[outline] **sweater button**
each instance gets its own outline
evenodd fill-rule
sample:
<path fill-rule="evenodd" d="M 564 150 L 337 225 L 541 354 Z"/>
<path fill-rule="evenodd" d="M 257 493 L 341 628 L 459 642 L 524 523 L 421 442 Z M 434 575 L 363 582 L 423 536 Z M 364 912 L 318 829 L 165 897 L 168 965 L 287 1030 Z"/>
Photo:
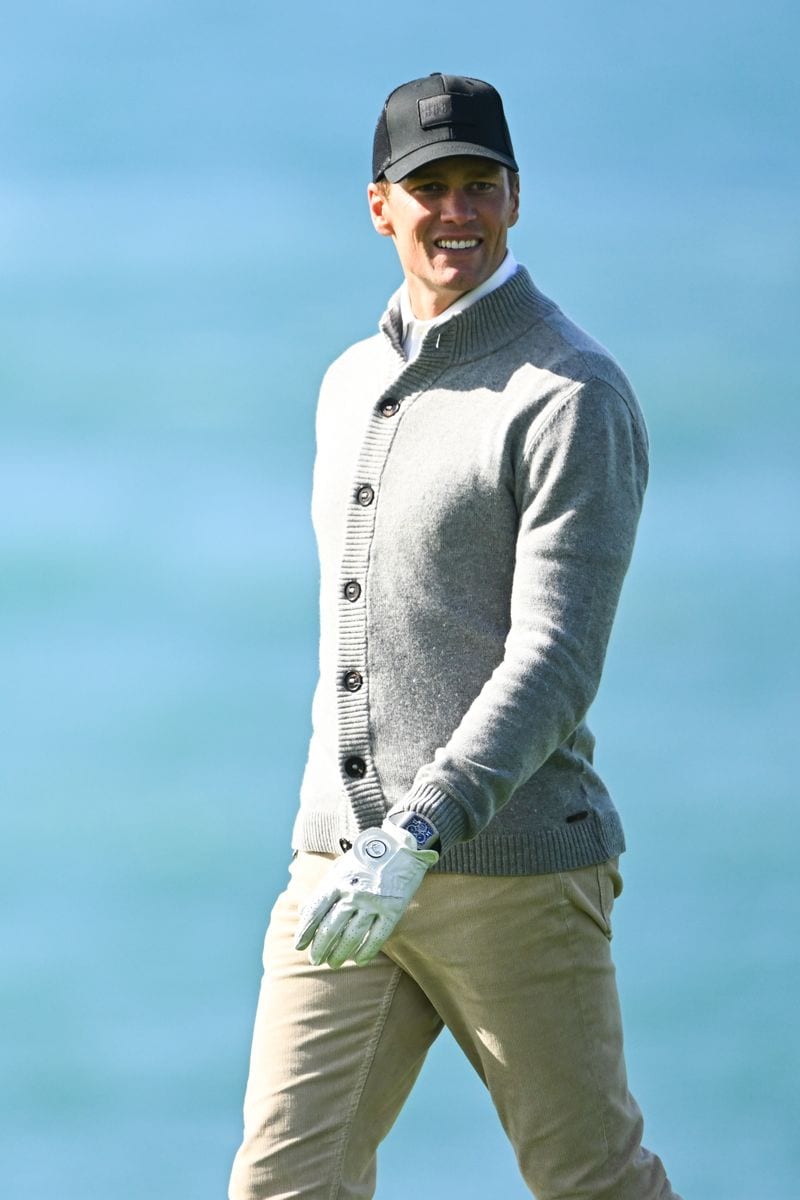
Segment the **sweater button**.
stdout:
<path fill-rule="evenodd" d="M 354 580 L 350 580 L 345 584 L 343 589 L 345 598 L 351 603 L 356 601 L 359 599 L 361 592 L 361 588 L 358 582 Z"/>
<path fill-rule="evenodd" d="M 363 677 L 357 670 L 351 670 L 344 675 L 344 685 L 347 690 L 351 692 L 357 692 L 363 686 Z"/>
<path fill-rule="evenodd" d="M 367 507 L 374 501 L 374 490 L 370 485 L 366 484 L 358 488 L 356 495 L 357 502 L 362 506 Z"/>
<path fill-rule="evenodd" d="M 392 418 L 399 410 L 400 405 L 398 401 L 393 399 L 387 399 L 381 403 L 380 408 L 381 415 L 386 418 Z"/>
<path fill-rule="evenodd" d="M 358 779 L 363 778 L 366 773 L 366 763 L 360 756 L 350 756 L 345 760 L 344 767 L 346 775 L 353 779 Z"/>

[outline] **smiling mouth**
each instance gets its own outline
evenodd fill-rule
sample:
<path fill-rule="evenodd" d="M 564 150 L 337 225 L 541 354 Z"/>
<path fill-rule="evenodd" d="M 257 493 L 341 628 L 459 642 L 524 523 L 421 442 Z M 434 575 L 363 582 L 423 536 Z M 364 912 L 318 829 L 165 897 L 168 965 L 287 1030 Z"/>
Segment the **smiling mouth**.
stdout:
<path fill-rule="evenodd" d="M 481 243 L 481 239 L 477 238 L 459 239 L 440 238 L 435 240 L 435 244 L 438 249 L 449 250 L 469 250 L 478 247 Z"/>

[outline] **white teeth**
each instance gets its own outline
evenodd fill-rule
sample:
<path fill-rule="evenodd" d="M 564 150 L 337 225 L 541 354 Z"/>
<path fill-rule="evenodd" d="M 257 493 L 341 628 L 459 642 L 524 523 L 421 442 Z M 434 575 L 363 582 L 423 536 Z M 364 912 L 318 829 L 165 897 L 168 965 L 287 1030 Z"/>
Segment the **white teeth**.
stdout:
<path fill-rule="evenodd" d="M 436 247 L 451 250 L 460 250 L 473 248 L 479 245 L 479 239 L 465 239 L 461 240 L 449 239 L 436 239 Z"/>

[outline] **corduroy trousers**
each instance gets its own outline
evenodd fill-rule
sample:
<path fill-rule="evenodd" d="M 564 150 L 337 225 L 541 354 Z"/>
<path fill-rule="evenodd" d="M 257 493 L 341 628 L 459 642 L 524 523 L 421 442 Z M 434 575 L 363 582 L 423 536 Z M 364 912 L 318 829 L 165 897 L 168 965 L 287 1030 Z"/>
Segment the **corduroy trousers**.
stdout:
<path fill-rule="evenodd" d="M 428 874 L 383 952 L 367 966 L 315 967 L 292 947 L 299 908 L 329 866 L 330 856 L 300 853 L 292 863 L 290 883 L 274 905 L 265 941 L 263 978 L 256 1017 L 244 1111 L 244 1139 L 233 1164 L 229 1200 L 367 1200 L 375 1194 L 377 1148 L 393 1124 L 438 1033 L 446 1024 L 485 1085 L 514 1149 L 524 1181 L 537 1200 L 677 1200 L 659 1158 L 641 1146 L 642 1117 L 627 1087 L 619 1007 L 610 945 L 612 904 L 622 885 L 616 861 L 557 874 L 517 877 Z M 448 1169 L 431 1134 L 430 1151 L 439 1172 Z M 475 1196 L 492 1194 L 491 1176 L 476 1183 Z"/>

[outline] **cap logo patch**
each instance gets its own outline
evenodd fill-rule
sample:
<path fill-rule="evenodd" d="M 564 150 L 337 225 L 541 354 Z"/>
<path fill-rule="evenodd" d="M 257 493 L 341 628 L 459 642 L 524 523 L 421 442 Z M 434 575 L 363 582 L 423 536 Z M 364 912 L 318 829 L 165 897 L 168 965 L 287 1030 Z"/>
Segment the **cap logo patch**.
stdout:
<path fill-rule="evenodd" d="M 424 129 L 428 129 L 443 125 L 473 125 L 477 123 L 474 110 L 474 100 L 472 96 L 457 93 L 441 95 L 419 100 L 418 102 L 420 126 Z"/>

